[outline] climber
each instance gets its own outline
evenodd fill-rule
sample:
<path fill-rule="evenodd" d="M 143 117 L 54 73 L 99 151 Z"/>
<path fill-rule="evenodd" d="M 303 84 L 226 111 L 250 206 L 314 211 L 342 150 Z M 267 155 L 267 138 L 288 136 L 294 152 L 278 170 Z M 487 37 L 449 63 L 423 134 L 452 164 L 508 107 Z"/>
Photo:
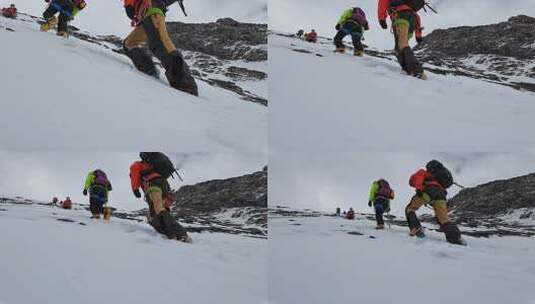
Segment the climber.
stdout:
<path fill-rule="evenodd" d="M 423 79 L 427 79 L 422 66 L 415 56 L 409 44 L 410 38 L 415 35 L 417 43 L 423 42 L 421 20 L 418 11 L 423 8 L 426 4 L 424 0 L 379 0 L 378 5 L 378 17 L 380 25 L 384 29 L 388 28 L 386 20 L 388 15 L 390 16 L 395 40 L 395 50 L 398 61 L 404 71 L 409 75 Z"/>
<path fill-rule="evenodd" d="M 304 30 L 302 29 L 300 29 L 295 35 L 297 36 L 295 37 L 302 38 L 304 34 Z"/>
<path fill-rule="evenodd" d="M 15 5 L 16 4 L 12 4 L 8 7 L 4 8 L 2 8 L 1 12 L 4 17 L 11 18 L 16 18 L 17 16 L 17 9 Z"/>
<path fill-rule="evenodd" d="M 45 0 L 49 5 L 43 14 L 43 18 L 47 21 L 41 25 L 41 31 L 48 31 L 53 28 L 57 25 L 57 35 L 67 38 L 69 35 L 68 26 L 68 22 L 74 19 L 77 14 L 86 7 L 86 2 L 83 0 Z M 59 13 L 59 18 L 55 15 Z"/>
<path fill-rule="evenodd" d="M 364 47 L 361 42 L 364 31 L 369 30 L 369 25 L 364 12 L 360 7 L 354 7 L 344 11 L 335 27 L 337 33 L 334 38 L 334 43 L 336 47 L 335 52 L 341 53 L 345 53 L 345 46 L 343 42 L 344 36 L 351 35 L 354 48 L 354 56 L 362 56 L 364 53 Z"/>
<path fill-rule="evenodd" d="M 316 43 L 317 41 L 317 34 L 315 30 L 313 29 L 312 28 L 311 32 L 307 33 L 304 34 L 305 41 L 312 43 Z"/>
<path fill-rule="evenodd" d="M 426 164 L 426 169 L 420 169 L 410 177 L 409 185 L 416 189 L 416 193 L 412 198 L 405 211 L 411 236 L 425 237 L 425 235 L 420 223 L 415 213 L 422 205 L 430 205 L 433 209 L 437 220 L 441 229 L 445 234 L 447 241 L 454 244 L 464 244 L 459 230 L 457 226 L 449 220 L 447 203 L 446 198 L 447 194 L 447 190 L 453 183 L 453 179 L 449 170 L 443 166 L 443 164 L 436 160 L 432 160 Z"/>
<path fill-rule="evenodd" d="M 132 20 L 132 24 L 135 28 L 126 38 L 123 42 L 124 51 L 131 60 L 136 68 L 143 73 L 159 78 L 159 73 L 152 59 L 152 57 L 143 46 L 144 42 L 148 42 L 148 47 L 154 56 L 158 58 L 166 71 L 165 75 L 171 86 L 179 90 L 198 96 L 198 90 L 196 82 L 192 76 L 188 65 L 180 52 L 175 46 L 168 34 L 166 26 L 165 15 L 169 6 L 180 0 L 124 0 L 124 6 L 128 17 Z"/>
<path fill-rule="evenodd" d="M 341 210 L 338 206 L 336 209 L 336 211 L 335 215 L 338 217 L 342 216 L 341 215 Z"/>
<path fill-rule="evenodd" d="M 375 212 L 375 216 L 377 225 L 375 229 L 384 229 L 384 221 L 383 214 L 390 212 L 390 200 L 394 199 L 394 192 L 391 188 L 388 182 L 384 179 L 380 179 L 373 182 L 370 189 L 368 205 L 370 207 L 374 206 Z"/>
<path fill-rule="evenodd" d="M 346 219 L 350 220 L 354 220 L 355 218 L 355 213 L 353 209 L 354 208 L 350 208 L 348 212 L 346 214 Z"/>
<path fill-rule="evenodd" d="M 101 214 L 104 214 L 104 206 L 108 201 L 108 197 L 109 191 L 112 191 L 112 186 L 105 172 L 97 168 L 96 170 L 89 172 L 84 183 L 83 194 L 85 197 L 89 193 L 90 210 L 92 214 L 91 218 L 99 219 Z"/>
<path fill-rule="evenodd" d="M 68 210 L 72 209 L 72 202 L 69 196 L 68 195 L 64 201 L 60 203 L 60 207 L 64 209 L 70 209 Z"/>
<path fill-rule="evenodd" d="M 158 232 L 164 234 L 170 239 L 175 239 L 184 242 L 191 242 L 191 239 L 184 228 L 177 222 L 173 218 L 170 213 L 170 209 L 172 202 L 171 191 L 170 186 L 167 180 L 176 170 L 167 156 L 160 152 L 141 152 L 140 155 L 141 160 L 133 163 L 130 168 L 131 186 L 134 194 L 137 198 L 141 198 L 140 187 L 145 195 L 145 199 L 149 206 L 148 221 Z"/>

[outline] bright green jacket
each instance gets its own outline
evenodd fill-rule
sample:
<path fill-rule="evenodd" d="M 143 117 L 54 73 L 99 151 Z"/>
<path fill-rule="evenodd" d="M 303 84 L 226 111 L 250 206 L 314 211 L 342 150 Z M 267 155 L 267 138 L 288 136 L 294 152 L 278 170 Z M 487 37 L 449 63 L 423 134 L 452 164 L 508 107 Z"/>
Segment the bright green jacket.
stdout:
<path fill-rule="evenodd" d="M 369 193 L 369 201 L 371 201 L 373 202 L 376 198 L 378 192 L 380 188 L 379 183 L 376 181 L 374 181 L 371 186 Z M 394 196 L 394 192 L 392 189 L 392 199 Z M 390 199 L 387 200 L 390 201 Z"/>
<path fill-rule="evenodd" d="M 369 194 L 369 201 L 373 201 L 372 202 L 375 200 L 377 193 L 379 190 L 379 183 L 376 181 L 374 181 L 371 186 Z"/>
<path fill-rule="evenodd" d="M 84 186 L 84 190 L 89 190 L 93 184 L 95 180 L 95 176 L 94 171 L 92 171 L 87 175 Z M 106 189 L 106 193 L 108 193 L 110 190 L 111 189 Z"/>
<path fill-rule="evenodd" d="M 342 14 L 338 22 L 338 24 L 342 25 L 347 21 L 351 19 L 353 14 L 353 9 L 351 8 L 346 10 L 342 13 Z"/>

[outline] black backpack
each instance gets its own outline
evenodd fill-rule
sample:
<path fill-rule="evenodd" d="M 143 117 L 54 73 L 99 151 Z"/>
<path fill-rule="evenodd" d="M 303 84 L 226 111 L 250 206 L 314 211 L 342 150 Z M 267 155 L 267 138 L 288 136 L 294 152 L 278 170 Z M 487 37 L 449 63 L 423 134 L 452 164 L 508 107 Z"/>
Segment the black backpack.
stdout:
<path fill-rule="evenodd" d="M 452 186 L 454 182 L 451 173 L 448 169 L 443 166 L 443 164 L 436 160 L 432 160 L 426 165 L 426 169 L 441 186 L 445 189 L 446 189 Z"/>
<path fill-rule="evenodd" d="M 161 152 L 140 152 L 139 156 L 140 156 L 141 160 L 145 162 L 150 164 L 155 172 L 159 174 L 166 179 L 172 176 L 177 171 L 170 159 L 166 155 Z"/>
<path fill-rule="evenodd" d="M 403 4 L 407 5 L 412 8 L 415 12 L 417 12 L 423 8 L 427 4 L 425 0 L 392 0 L 390 5 L 393 7 L 395 7 Z"/>

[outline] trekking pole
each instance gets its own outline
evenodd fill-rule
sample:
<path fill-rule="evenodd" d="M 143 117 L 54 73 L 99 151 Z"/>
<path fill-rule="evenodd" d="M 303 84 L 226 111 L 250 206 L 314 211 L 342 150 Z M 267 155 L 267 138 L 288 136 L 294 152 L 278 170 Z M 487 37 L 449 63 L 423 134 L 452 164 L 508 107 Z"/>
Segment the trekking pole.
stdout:
<path fill-rule="evenodd" d="M 425 3 L 424 11 L 426 6 L 427 7 L 433 12 L 436 14 L 438 14 L 438 13 L 429 3 Z"/>
<path fill-rule="evenodd" d="M 188 16 L 185 9 L 183 2 L 183 0 L 179 0 L 178 3 L 183 13 L 186 17 Z"/>
<path fill-rule="evenodd" d="M 182 183 L 184 181 L 180 174 L 179 173 L 177 168 L 175 168 L 175 172 Z"/>
<path fill-rule="evenodd" d="M 462 189 L 466 189 L 466 187 L 459 184 L 455 182 L 453 182 L 453 185 L 457 185 L 456 186 Z"/>

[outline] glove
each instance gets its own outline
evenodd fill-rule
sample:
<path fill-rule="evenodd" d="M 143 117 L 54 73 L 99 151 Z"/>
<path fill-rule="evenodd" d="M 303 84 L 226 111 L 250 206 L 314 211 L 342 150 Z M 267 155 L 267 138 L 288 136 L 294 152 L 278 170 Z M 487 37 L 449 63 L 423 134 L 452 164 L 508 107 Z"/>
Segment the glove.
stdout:
<path fill-rule="evenodd" d="M 379 22 L 381 26 L 383 29 L 387 29 L 388 27 L 386 20 L 380 20 Z"/>
<path fill-rule="evenodd" d="M 87 191 L 85 188 L 83 191 L 83 195 L 86 196 L 87 196 Z"/>
<path fill-rule="evenodd" d="M 372 203 L 370 200 L 368 203 L 369 208 L 370 207 L 372 207 Z"/>
<path fill-rule="evenodd" d="M 133 20 L 135 17 L 135 10 L 134 6 L 130 5 L 126 6 L 125 5 L 125 10 L 127 15 L 129 18 L 129 19 Z"/>
<path fill-rule="evenodd" d="M 141 194 L 139 190 L 140 189 L 137 189 L 133 190 L 133 192 L 136 198 L 141 198 Z"/>
<path fill-rule="evenodd" d="M 416 40 L 418 44 L 422 43 L 423 41 L 423 37 L 416 37 Z"/>
<path fill-rule="evenodd" d="M 340 30 L 341 27 L 340 24 L 336 24 L 335 28 L 337 31 Z"/>

